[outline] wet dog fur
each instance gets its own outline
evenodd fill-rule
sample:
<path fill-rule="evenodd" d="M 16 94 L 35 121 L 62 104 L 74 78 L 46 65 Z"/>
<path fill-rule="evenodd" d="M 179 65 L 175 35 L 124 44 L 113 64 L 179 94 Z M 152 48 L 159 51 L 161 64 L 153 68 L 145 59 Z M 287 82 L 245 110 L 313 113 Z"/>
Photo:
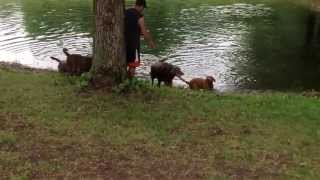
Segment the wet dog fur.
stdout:
<path fill-rule="evenodd" d="M 54 57 L 51 57 L 51 58 L 59 63 L 58 67 L 58 71 L 64 73 L 66 73 L 72 75 L 80 75 L 85 72 L 89 72 L 91 68 L 92 64 L 92 58 L 87 56 L 83 56 L 78 54 L 69 54 L 68 49 L 64 48 L 63 47 L 63 51 L 67 58 L 65 62 L 58 59 Z"/>
<path fill-rule="evenodd" d="M 214 86 L 214 82 L 216 82 L 215 78 L 211 76 L 207 76 L 204 80 L 204 78 L 195 78 L 190 81 L 187 81 L 180 77 L 181 80 L 188 84 L 190 89 L 195 90 L 201 90 L 199 89 L 208 90 L 213 90 Z"/>
<path fill-rule="evenodd" d="M 167 86 L 172 86 L 172 82 L 175 76 L 179 77 L 183 75 L 185 75 L 184 74 L 178 66 L 173 65 L 169 63 L 163 62 L 157 62 L 151 66 L 151 70 L 150 75 L 151 75 L 152 85 L 154 84 L 154 79 L 157 79 L 158 81 L 158 87 L 160 87 L 162 81 Z"/>

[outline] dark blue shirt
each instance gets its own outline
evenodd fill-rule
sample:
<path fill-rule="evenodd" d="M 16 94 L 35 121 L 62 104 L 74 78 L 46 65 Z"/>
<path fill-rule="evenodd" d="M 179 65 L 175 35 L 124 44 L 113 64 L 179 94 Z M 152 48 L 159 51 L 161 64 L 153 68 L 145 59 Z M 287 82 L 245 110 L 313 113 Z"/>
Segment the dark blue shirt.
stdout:
<path fill-rule="evenodd" d="M 129 8 L 131 9 L 127 9 L 125 13 L 125 36 L 127 55 L 127 61 L 133 61 L 136 57 L 136 52 L 138 52 L 138 56 L 140 57 L 140 38 L 141 30 L 138 23 L 139 19 L 143 17 L 143 15 L 135 9 L 133 8 Z"/>

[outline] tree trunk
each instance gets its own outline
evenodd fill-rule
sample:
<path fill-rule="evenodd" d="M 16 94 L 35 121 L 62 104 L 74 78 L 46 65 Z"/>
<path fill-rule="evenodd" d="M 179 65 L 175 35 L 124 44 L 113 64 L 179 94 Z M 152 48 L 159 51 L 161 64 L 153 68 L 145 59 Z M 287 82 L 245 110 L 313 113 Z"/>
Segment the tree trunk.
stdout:
<path fill-rule="evenodd" d="M 95 21 L 96 31 L 94 41 L 93 55 L 92 80 L 92 86 L 100 88 L 107 87 L 111 87 L 120 83 L 126 78 L 126 64 L 124 32 L 124 13 L 125 7 L 124 0 L 94 0 L 95 12 Z"/>

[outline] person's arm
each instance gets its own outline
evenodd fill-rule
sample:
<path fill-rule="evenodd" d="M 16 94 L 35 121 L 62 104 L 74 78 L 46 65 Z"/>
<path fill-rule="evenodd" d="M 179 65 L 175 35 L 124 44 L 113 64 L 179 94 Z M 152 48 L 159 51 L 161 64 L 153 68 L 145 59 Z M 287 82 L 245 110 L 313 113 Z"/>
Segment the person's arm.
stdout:
<path fill-rule="evenodd" d="M 148 45 L 150 48 L 154 48 L 156 47 L 155 42 L 154 42 L 152 37 L 149 31 L 146 27 L 144 19 L 144 17 L 141 17 L 138 22 L 143 35 L 148 44 Z"/>

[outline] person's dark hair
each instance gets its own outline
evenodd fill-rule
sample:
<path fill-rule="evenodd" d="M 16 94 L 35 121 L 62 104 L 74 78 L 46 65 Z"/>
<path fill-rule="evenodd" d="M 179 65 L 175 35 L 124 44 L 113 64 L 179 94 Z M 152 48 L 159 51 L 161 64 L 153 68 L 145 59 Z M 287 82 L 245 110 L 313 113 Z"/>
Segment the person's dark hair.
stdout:
<path fill-rule="evenodd" d="M 147 8 L 146 0 L 136 0 L 136 5 L 139 6 L 144 6 L 142 7 Z"/>

